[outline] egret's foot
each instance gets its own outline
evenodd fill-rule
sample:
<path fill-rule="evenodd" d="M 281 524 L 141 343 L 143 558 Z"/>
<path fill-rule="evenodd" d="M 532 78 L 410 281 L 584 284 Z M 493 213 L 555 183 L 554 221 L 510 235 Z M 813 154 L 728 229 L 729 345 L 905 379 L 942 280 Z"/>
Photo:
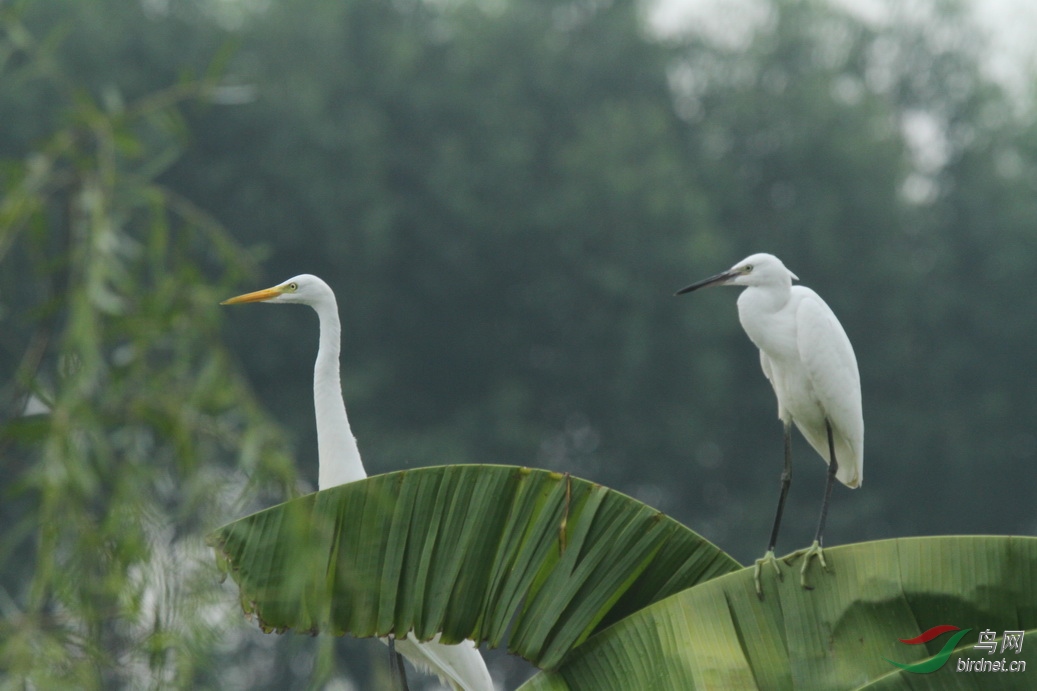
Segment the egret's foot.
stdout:
<path fill-rule="evenodd" d="M 823 550 L 819 542 L 815 540 L 810 547 L 801 552 L 805 558 L 801 570 L 801 577 L 800 581 L 801 585 L 804 589 L 812 590 L 814 588 L 806 583 L 806 575 L 811 559 L 816 556 L 824 571 L 828 570 L 827 564 L 824 557 Z"/>
<path fill-rule="evenodd" d="M 761 571 L 763 563 L 770 563 L 774 569 L 779 580 L 783 577 L 773 550 L 768 550 L 762 558 L 756 560 L 755 564 L 754 577 L 755 585 L 758 596 L 762 599 Z"/>

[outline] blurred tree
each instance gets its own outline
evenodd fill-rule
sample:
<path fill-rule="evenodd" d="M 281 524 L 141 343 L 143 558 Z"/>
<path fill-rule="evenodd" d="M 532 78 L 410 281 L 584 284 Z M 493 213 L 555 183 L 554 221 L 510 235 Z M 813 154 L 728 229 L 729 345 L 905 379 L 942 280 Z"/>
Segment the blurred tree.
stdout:
<path fill-rule="evenodd" d="M 222 686 L 216 658 L 241 617 L 231 597 L 219 589 L 204 535 L 221 521 L 293 493 L 294 473 L 279 429 L 272 425 L 219 341 L 217 298 L 252 270 L 248 257 L 211 218 L 186 199 L 154 181 L 184 145 L 181 103 L 206 96 L 212 83 L 190 80 L 127 101 L 114 85 L 99 99 L 66 71 L 57 42 L 42 38 L 23 21 L 24 3 L 0 14 L 0 105 L 14 131 L 35 131 L 33 146 L 11 140 L 0 173 L 4 193 L 0 207 L 0 349 L 0 441 L 6 479 L 0 488 L 0 684 L 5 688 L 140 688 Z"/>

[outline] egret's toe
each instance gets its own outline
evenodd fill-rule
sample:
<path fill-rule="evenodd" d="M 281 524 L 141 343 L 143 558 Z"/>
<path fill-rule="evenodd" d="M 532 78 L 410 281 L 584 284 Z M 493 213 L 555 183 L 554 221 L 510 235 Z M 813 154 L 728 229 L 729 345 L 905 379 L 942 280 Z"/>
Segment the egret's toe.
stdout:
<path fill-rule="evenodd" d="M 824 555 L 823 550 L 819 542 L 815 540 L 810 547 L 803 551 L 804 558 L 804 562 L 801 569 L 801 586 L 806 589 L 814 589 L 806 583 L 806 575 L 810 562 L 813 557 L 817 557 L 824 571 L 828 570 L 827 564 Z"/>
<path fill-rule="evenodd" d="M 770 563 L 774 569 L 777 577 L 780 581 L 783 577 L 778 564 L 778 560 L 775 557 L 773 550 L 769 550 L 762 558 L 755 560 L 754 578 L 757 594 L 762 600 L 761 568 L 764 563 Z"/>

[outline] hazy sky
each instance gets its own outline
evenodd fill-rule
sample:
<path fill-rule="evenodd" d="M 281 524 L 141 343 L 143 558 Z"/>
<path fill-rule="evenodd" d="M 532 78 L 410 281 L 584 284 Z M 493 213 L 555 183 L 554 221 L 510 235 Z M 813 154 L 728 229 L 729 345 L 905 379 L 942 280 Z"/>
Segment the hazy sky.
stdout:
<path fill-rule="evenodd" d="M 988 73 L 1022 97 L 1029 98 L 1034 94 L 1037 71 L 1037 3 L 1033 0 L 968 0 L 979 29 L 993 35 L 992 50 L 986 62 Z M 743 45 L 751 38 L 754 27 L 768 18 L 759 0 L 654 0 L 656 7 L 652 14 L 652 23 L 661 34 L 679 33 L 692 27 L 714 36 L 719 41 L 732 47 Z M 889 0 L 831 0 L 865 19 L 881 23 L 888 15 Z M 939 0 L 893 0 L 895 5 L 910 16 L 925 16 L 927 8 Z"/>

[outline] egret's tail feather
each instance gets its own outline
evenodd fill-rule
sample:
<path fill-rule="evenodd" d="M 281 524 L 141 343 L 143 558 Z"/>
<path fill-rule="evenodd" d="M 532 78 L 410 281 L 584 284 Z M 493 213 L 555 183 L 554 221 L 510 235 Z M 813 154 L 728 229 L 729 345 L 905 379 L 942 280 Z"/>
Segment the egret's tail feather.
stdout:
<path fill-rule="evenodd" d="M 429 641 L 419 642 L 411 631 L 406 638 L 396 640 L 396 649 L 420 671 L 438 676 L 441 681 L 459 691 L 494 691 L 494 687 L 484 660 L 473 642 L 469 640 L 453 645 L 439 644 L 439 634 Z"/>

